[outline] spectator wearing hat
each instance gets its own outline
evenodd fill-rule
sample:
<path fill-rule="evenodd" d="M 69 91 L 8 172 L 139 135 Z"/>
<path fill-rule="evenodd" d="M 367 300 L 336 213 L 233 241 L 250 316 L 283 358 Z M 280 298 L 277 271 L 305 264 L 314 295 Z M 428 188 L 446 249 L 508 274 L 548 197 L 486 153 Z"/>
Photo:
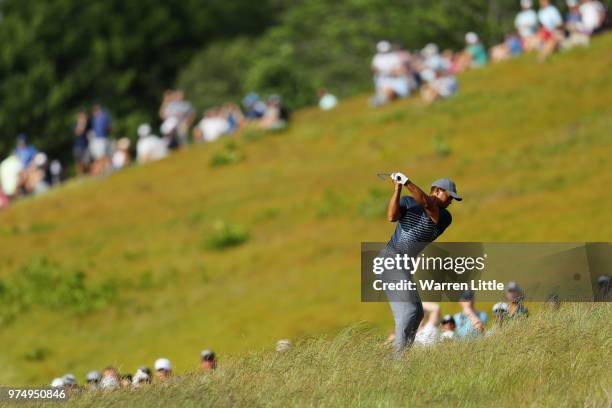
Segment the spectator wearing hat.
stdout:
<path fill-rule="evenodd" d="M 490 336 L 497 330 L 501 328 L 505 319 L 507 318 L 508 314 L 508 304 L 504 302 L 498 302 L 492 307 L 492 311 L 494 322 L 493 320 L 493 325 L 485 334 L 486 336 Z"/>
<path fill-rule="evenodd" d="M 138 368 L 135 374 L 132 379 L 132 388 L 140 388 L 147 385 L 151 383 L 151 370 L 147 367 Z"/>
<path fill-rule="evenodd" d="M 87 373 L 86 377 L 86 381 L 87 389 L 93 391 L 97 390 L 99 388 L 99 384 L 101 379 L 101 374 L 97 371 L 91 371 Z"/>
<path fill-rule="evenodd" d="M 64 381 L 62 377 L 58 377 L 53 379 L 50 385 L 51 388 L 64 388 Z"/>
<path fill-rule="evenodd" d="M 474 306 L 475 296 L 474 291 L 470 290 L 467 290 L 460 296 L 459 303 L 463 311 L 456 313 L 453 317 L 456 325 L 455 336 L 462 339 L 473 337 L 483 332 L 487 323 L 488 319 L 486 312 L 477 311 Z"/>
<path fill-rule="evenodd" d="M 165 158 L 168 154 L 167 144 L 165 140 L 151 133 L 152 131 L 151 126 L 147 123 L 143 123 L 137 128 L 138 140 L 136 147 L 137 157 L 138 163 L 144 163 L 159 160 Z"/>
<path fill-rule="evenodd" d="M 522 10 L 515 16 L 514 25 L 522 41 L 523 49 L 528 52 L 538 48 L 539 40 L 537 35 L 538 29 L 538 17 L 536 12 L 533 8 L 533 0 L 521 0 L 520 3 Z"/>
<path fill-rule="evenodd" d="M 276 352 L 281 353 L 283 353 L 289 351 L 292 347 L 292 342 L 288 339 L 281 339 L 277 341 L 276 346 Z"/>
<path fill-rule="evenodd" d="M 172 365 L 169 359 L 165 358 L 159 358 L 154 362 L 155 373 L 158 380 L 162 382 L 167 382 L 171 378 L 172 374 Z"/>
<path fill-rule="evenodd" d="M 441 325 L 442 329 L 440 336 L 441 339 L 453 339 L 455 336 L 455 332 L 456 326 L 454 318 L 450 314 L 446 314 L 441 321 Z"/>
<path fill-rule="evenodd" d="M 391 44 L 387 41 L 379 41 L 376 46 L 376 53 L 372 60 L 371 67 L 374 75 L 374 79 L 376 94 L 370 102 L 372 106 L 379 106 L 398 98 L 407 97 L 410 93 L 410 84 L 406 67 L 399 53 L 394 50 Z"/>
<path fill-rule="evenodd" d="M 33 160 L 38 151 L 33 145 L 29 144 L 26 134 L 22 133 L 16 137 L 16 143 L 15 154 L 20 161 L 23 168 L 27 168 L 32 160 Z"/>
<path fill-rule="evenodd" d="M 522 290 L 519 285 L 515 282 L 509 282 L 506 286 L 505 298 L 508 303 L 507 308 L 507 318 L 524 317 L 528 317 L 528 310 L 526 306 L 524 306 L 523 301 L 524 298 Z"/>
<path fill-rule="evenodd" d="M 465 40 L 466 44 L 465 53 L 469 55 L 471 63 L 470 66 L 474 68 L 480 67 L 484 65 L 488 62 L 488 57 L 487 52 L 485 48 L 481 42 L 479 37 L 476 33 L 472 32 L 468 32 L 465 36 Z"/>
<path fill-rule="evenodd" d="M 65 374 L 62 378 L 64 386 L 63 388 L 67 390 L 69 392 L 73 392 L 78 390 L 79 388 L 76 378 L 73 374 Z"/>
<path fill-rule="evenodd" d="M 203 350 L 200 354 L 200 367 L 203 371 L 207 371 L 216 369 L 217 362 L 215 353 L 211 350 Z"/>

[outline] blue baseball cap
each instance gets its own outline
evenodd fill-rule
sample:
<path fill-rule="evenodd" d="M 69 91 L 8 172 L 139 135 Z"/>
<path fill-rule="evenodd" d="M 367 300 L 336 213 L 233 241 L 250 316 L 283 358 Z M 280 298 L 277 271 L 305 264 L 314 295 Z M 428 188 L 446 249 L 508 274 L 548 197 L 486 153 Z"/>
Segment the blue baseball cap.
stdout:
<path fill-rule="evenodd" d="M 462 201 L 462 197 L 457 193 L 457 191 L 455 183 L 451 180 L 447 178 L 442 178 L 433 182 L 431 186 L 440 188 L 448 192 L 454 199 L 458 201 Z"/>

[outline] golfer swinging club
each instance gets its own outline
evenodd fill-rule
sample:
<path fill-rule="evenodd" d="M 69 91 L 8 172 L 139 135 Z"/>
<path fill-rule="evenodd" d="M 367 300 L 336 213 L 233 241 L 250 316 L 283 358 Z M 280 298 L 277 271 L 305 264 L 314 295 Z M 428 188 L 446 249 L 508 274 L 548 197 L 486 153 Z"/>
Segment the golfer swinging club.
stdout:
<path fill-rule="evenodd" d="M 432 183 L 429 196 L 414 184 L 402 173 L 393 173 L 389 175 L 395 184 L 395 188 L 387 209 L 387 217 L 390 222 L 398 222 L 395 231 L 383 252 L 384 256 L 394 257 L 398 254 L 405 254 L 415 257 L 431 242 L 438 238 L 452 222 L 452 217 L 447 208 L 453 200 L 461 201 L 454 182 L 447 178 L 437 180 Z M 416 290 L 388 291 L 386 292 L 395 322 L 395 341 L 394 346 L 396 353 L 402 352 L 406 347 L 411 345 L 415 337 L 417 329 L 424 315 L 422 303 Z M 411 280 L 410 271 L 402 270 L 394 270 L 383 273 L 383 280 L 390 282 L 396 282 L 402 280 Z M 401 197 L 402 186 L 406 187 L 412 196 Z"/>

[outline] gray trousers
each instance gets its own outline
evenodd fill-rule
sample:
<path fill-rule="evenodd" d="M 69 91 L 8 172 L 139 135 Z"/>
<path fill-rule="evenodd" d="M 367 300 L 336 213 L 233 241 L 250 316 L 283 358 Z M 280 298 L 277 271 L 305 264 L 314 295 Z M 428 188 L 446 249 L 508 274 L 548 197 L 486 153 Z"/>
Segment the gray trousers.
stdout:
<path fill-rule="evenodd" d="M 417 330 L 424 315 L 423 306 L 416 288 L 415 290 L 386 290 L 386 293 L 395 323 L 395 331 L 394 350 L 398 355 L 413 343 Z M 383 282 L 388 283 L 399 283 L 403 281 L 412 281 L 412 276 L 408 271 L 400 270 L 391 270 L 383 273 Z"/>

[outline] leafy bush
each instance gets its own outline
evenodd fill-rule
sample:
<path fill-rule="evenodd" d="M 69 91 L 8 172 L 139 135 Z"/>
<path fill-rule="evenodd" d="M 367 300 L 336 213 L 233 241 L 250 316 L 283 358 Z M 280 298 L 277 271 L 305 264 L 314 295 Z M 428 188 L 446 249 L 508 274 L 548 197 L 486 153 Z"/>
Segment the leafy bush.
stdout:
<path fill-rule="evenodd" d="M 244 159 L 244 155 L 238 149 L 237 145 L 233 142 L 225 143 L 224 149 L 216 152 L 211 156 L 210 163 L 211 166 L 214 167 L 227 165 L 239 162 Z"/>
<path fill-rule="evenodd" d="M 228 223 L 224 221 L 217 221 L 213 227 L 213 231 L 210 235 L 206 237 L 204 242 L 206 247 L 210 249 L 220 250 L 241 245 L 250 239 L 250 234 L 244 227 Z"/>
<path fill-rule="evenodd" d="M 44 258 L 31 260 L 11 277 L 0 282 L 0 325 L 10 322 L 20 314 L 35 306 L 40 306 L 56 310 L 70 310 L 77 313 L 84 314 L 100 309 L 116 298 L 118 289 L 116 282 L 110 280 L 106 280 L 96 285 L 88 284 L 85 272 L 65 270 L 58 265 L 50 262 Z"/>

